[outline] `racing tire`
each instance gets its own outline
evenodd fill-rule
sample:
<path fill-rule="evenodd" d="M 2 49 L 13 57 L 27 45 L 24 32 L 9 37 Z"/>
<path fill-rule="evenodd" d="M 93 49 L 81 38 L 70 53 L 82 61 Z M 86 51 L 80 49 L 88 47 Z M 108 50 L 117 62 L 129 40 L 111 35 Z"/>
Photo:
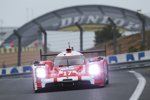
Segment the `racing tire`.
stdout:
<path fill-rule="evenodd" d="M 107 66 L 107 74 L 106 85 L 110 84 L 109 83 L 109 79 L 108 68 L 108 64 Z"/>
<path fill-rule="evenodd" d="M 34 90 L 34 93 L 38 93 L 42 91 L 36 90 Z"/>
<path fill-rule="evenodd" d="M 106 80 L 105 84 L 108 85 L 109 84 L 109 80 Z"/>
<path fill-rule="evenodd" d="M 42 89 L 35 90 L 34 88 L 34 93 L 40 93 L 44 91 L 43 87 Z"/>
<path fill-rule="evenodd" d="M 109 76 L 107 76 L 109 75 L 105 76 L 105 84 L 108 85 L 109 83 Z M 108 73 L 107 72 L 107 74 L 108 74 Z M 107 78 L 106 79 L 106 77 L 107 77 Z"/>
<path fill-rule="evenodd" d="M 106 85 L 106 77 L 104 73 L 103 74 L 103 82 L 104 82 L 102 87 L 105 87 Z"/>
<path fill-rule="evenodd" d="M 34 93 L 39 93 L 43 91 L 40 90 L 35 90 L 34 84 L 33 82 L 33 87 Z"/>

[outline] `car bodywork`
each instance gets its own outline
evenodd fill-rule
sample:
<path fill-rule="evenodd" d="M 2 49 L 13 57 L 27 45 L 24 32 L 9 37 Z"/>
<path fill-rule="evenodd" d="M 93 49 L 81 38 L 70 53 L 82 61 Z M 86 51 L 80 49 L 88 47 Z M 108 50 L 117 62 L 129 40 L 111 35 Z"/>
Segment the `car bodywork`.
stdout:
<path fill-rule="evenodd" d="M 85 53 L 89 53 L 89 52 L 78 52 L 73 50 L 69 48 L 70 49 L 66 49 L 66 51 L 60 53 L 55 57 L 54 61 L 48 60 L 43 60 L 34 62 L 33 66 L 32 64 L 33 72 L 33 87 L 35 92 L 37 92 L 44 88 L 46 88 L 50 86 L 62 86 L 60 87 L 67 86 L 72 86 L 82 84 L 90 84 L 100 86 L 104 86 L 107 84 L 108 84 L 109 79 L 108 78 L 108 66 L 106 58 L 98 56 L 99 57 L 94 57 L 90 58 L 90 60 L 85 57 L 84 54 Z M 50 54 L 42 55 L 41 53 L 41 56 L 50 56 Z M 91 53 L 96 51 L 90 51 L 90 54 Z M 100 52 L 102 52 L 101 50 Z"/>

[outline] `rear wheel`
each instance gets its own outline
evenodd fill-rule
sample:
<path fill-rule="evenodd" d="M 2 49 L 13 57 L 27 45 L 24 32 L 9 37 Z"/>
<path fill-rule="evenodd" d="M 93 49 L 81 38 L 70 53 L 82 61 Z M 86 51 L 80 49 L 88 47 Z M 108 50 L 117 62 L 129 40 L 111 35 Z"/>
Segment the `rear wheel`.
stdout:
<path fill-rule="evenodd" d="M 109 80 L 108 69 L 108 64 L 106 64 L 105 67 L 105 84 L 108 85 L 109 84 Z"/>
<path fill-rule="evenodd" d="M 105 87 L 106 85 L 106 76 L 104 72 L 103 71 L 102 78 L 103 82 L 101 84 L 102 87 Z"/>
<path fill-rule="evenodd" d="M 109 84 L 109 80 L 107 79 L 105 83 L 107 86 Z"/>
<path fill-rule="evenodd" d="M 108 85 L 109 83 L 109 81 L 108 70 L 107 71 L 105 74 L 105 84 Z"/>

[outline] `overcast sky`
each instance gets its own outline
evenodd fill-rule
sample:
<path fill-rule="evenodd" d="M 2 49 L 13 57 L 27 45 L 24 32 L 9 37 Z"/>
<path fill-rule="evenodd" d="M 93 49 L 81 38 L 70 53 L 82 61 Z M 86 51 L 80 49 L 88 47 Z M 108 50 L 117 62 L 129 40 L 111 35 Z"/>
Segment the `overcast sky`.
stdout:
<path fill-rule="evenodd" d="M 150 15 L 150 0 L 0 0 L 0 27 L 9 26 L 15 26 L 19 27 L 21 26 L 32 19 L 54 10 L 60 9 L 66 7 L 67 7 L 78 5 L 91 4 L 108 5 L 115 6 L 130 9 L 136 11 L 136 10 L 141 9 L 143 13 L 148 14 Z"/>

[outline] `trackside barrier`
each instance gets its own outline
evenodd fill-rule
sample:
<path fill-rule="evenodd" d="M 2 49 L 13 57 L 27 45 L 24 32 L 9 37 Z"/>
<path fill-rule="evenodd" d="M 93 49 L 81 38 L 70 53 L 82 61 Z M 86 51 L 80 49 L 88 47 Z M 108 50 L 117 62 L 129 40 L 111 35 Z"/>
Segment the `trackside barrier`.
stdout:
<path fill-rule="evenodd" d="M 111 64 L 109 64 L 109 70 L 116 70 L 127 69 L 140 68 L 144 68 L 142 67 L 146 68 L 144 67 L 150 67 L 150 60 L 143 60 L 141 61 L 133 61 L 121 63 Z"/>
<path fill-rule="evenodd" d="M 16 47 L 12 48 L 0 48 L 0 54 L 13 53 L 17 53 L 18 52 L 18 48 Z M 22 52 L 37 51 L 39 50 L 39 48 L 28 48 L 22 47 L 21 51 L 22 49 Z"/>
<path fill-rule="evenodd" d="M 107 57 L 107 60 L 109 64 L 112 64 L 125 63 L 139 61 L 150 60 L 150 51 L 140 51 L 142 52 L 128 53 L 115 55 L 111 55 Z"/>
<path fill-rule="evenodd" d="M 132 68 L 146 67 L 150 66 L 150 51 L 139 51 L 141 52 L 128 53 L 115 55 L 111 55 L 107 57 L 107 59 L 109 66 L 109 70 L 125 69 Z"/>
<path fill-rule="evenodd" d="M 150 51 L 140 51 L 142 52 L 128 53 L 124 54 L 114 55 L 107 56 L 107 58 L 109 66 L 109 70 L 124 69 L 130 68 L 134 68 L 141 67 L 150 66 Z M 9 76 L 18 75 L 31 74 L 32 72 L 32 70 L 31 65 L 27 65 L 27 66 L 14 67 L 4 68 L 0 68 L 0 76 Z"/>
<path fill-rule="evenodd" d="M 7 75 L 19 74 L 26 73 L 31 73 L 32 72 L 32 68 L 29 64 L 29 66 L 24 66 L 16 67 L 2 68 L 0 70 L 0 75 L 4 75 L 2 76 Z"/>

